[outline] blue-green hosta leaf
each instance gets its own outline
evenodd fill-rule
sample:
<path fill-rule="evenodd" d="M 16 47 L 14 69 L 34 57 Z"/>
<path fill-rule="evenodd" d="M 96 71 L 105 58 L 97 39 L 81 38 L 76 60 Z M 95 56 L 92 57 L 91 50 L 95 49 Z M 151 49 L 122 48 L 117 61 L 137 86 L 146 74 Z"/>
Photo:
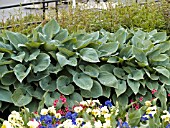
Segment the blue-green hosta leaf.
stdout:
<path fill-rule="evenodd" d="M 75 49 L 80 49 L 84 48 L 90 44 L 93 38 L 86 38 L 88 39 L 80 40 L 76 41 L 76 42 L 73 47 Z"/>
<path fill-rule="evenodd" d="M 19 33 L 9 32 L 11 31 L 6 31 L 6 34 L 11 44 L 18 50 L 19 49 L 18 44 L 24 44 L 28 42 L 28 38 L 26 36 Z"/>
<path fill-rule="evenodd" d="M 57 88 L 61 93 L 65 95 L 69 95 L 73 93 L 74 91 L 75 90 L 73 85 L 69 83 L 71 83 L 71 78 L 70 78 L 66 76 L 60 76 L 57 80 Z"/>
<path fill-rule="evenodd" d="M 157 83 L 159 82 L 153 81 L 147 81 L 146 86 L 147 86 L 149 90 L 153 90 L 154 89 L 158 90 L 158 87 L 161 86 Z"/>
<path fill-rule="evenodd" d="M 60 98 L 60 93 L 59 93 L 55 91 L 51 93 L 47 93 L 47 95 L 45 97 L 45 105 L 48 107 L 52 106 L 55 100 Z"/>
<path fill-rule="evenodd" d="M 102 85 L 103 92 L 103 96 L 108 97 L 106 98 L 110 98 L 111 91 L 111 87 L 103 86 Z"/>
<path fill-rule="evenodd" d="M 90 33 L 90 37 L 91 36 L 93 40 L 98 40 L 99 36 L 99 31 L 94 32 Z"/>
<path fill-rule="evenodd" d="M 117 68 L 116 66 L 113 70 L 114 75 L 120 79 L 126 79 L 127 78 L 125 73 L 123 69 L 121 68 Z"/>
<path fill-rule="evenodd" d="M 50 39 L 56 34 L 59 32 L 60 28 L 59 24 L 56 22 L 57 21 L 53 19 L 46 24 L 45 25 L 42 30 L 44 34 L 45 34 L 48 39 Z"/>
<path fill-rule="evenodd" d="M 132 52 L 135 57 L 138 61 L 143 63 L 147 66 L 148 65 L 148 61 L 146 56 L 144 52 L 140 49 L 134 46 L 132 48 Z"/>
<path fill-rule="evenodd" d="M 80 102 L 84 100 L 83 99 L 81 95 L 79 93 L 75 92 L 74 93 L 70 95 L 70 100 L 71 100 L 75 103 L 73 104 L 78 103 Z"/>
<path fill-rule="evenodd" d="M 170 75 L 169 70 L 164 67 L 160 66 L 155 67 L 152 69 L 154 69 L 161 74 L 168 78 L 170 77 Z"/>
<path fill-rule="evenodd" d="M 110 57 L 109 58 L 107 61 L 109 63 L 122 63 L 124 60 L 121 58 L 115 55 Z"/>
<path fill-rule="evenodd" d="M 7 72 L 8 72 L 7 66 L 5 65 L 1 66 L 0 67 L 0 79 L 1 79 L 3 75 Z"/>
<path fill-rule="evenodd" d="M 73 80 L 76 85 L 82 89 L 87 90 L 91 90 L 91 89 L 93 85 L 93 80 L 91 79 L 92 78 L 87 75 L 83 73 L 77 73 L 73 76 Z"/>
<path fill-rule="evenodd" d="M 143 95 L 144 96 L 145 96 L 148 90 L 145 88 L 141 86 L 139 90 L 139 94 Z"/>
<path fill-rule="evenodd" d="M 85 65 L 80 65 L 79 68 L 86 74 L 92 77 L 98 77 L 99 73 L 99 69 L 97 65 L 91 65 L 83 66 Z"/>
<path fill-rule="evenodd" d="M 49 74 L 49 72 L 45 70 L 46 71 L 38 72 L 35 74 L 33 72 L 29 72 L 31 73 L 27 76 L 27 82 L 29 83 L 33 81 L 39 81 L 44 78 L 48 76 Z"/>
<path fill-rule="evenodd" d="M 49 51 L 48 52 L 52 51 L 56 51 L 58 47 L 57 41 L 53 42 L 49 42 L 44 44 L 44 47 L 45 51 Z"/>
<path fill-rule="evenodd" d="M 0 61 L 3 57 L 4 53 L 0 53 Z"/>
<path fill-rule="evenodd" d="M 144 72 L 141 70 L 135 69 L 137 70 L 132 71 L 132 73 L 127 76 L 129 77 L 127 78 L 132 79 L 136 81 L 143 79 L 144 79 L 143 75 L 144 77 Z"/>
<path fill-rule="evenodd" d="M 139 92 L 140 83 L 137 81 L 132 80 L 128 79 L 127 80 L 128 86 L 131 88 L 135 95 L 136 94 Z"/>
<path fill-rule="evenodd" d="M 10 85 L 14 83 L 15 83 L 16 79 L 16 78 L 13 71 L 8 71 L 6 72 L 2 75 L 1 82 L 3 85 Z"/>
<path fill-rule="evenodd" d="M 158 32 L 153 35 L 153 40 L 156 42 L 154 43 L 158 43 L 161 42 L 166 41 L 167 37 L 166 32 Z"/>
<path fill-rule="evenodd" d="M 22 83 L 23 79 L 29 74 L 31 70 L 31 65 L 27 70 L 25 66 L 21 64 L 17 64 L 14 68 L 13 71 L 14 69 L 14 73 L 18 80 Z"/>
<path fill-rule="evenodd" d="M 32 101 L 32 97 L 27 93 L 26 92 L 25 90 L 19 88 L 15 90 L 11 97 L 13 102 L 15 105 L 16 106 L 20 107 L 24 106 L 28 104 Z"/>
<path fill-rule="evenodd" d="M 92 48 L 84 48 L 80 50 L 80 57 L 85 61 L 93 63 L 99 62 L 99 60 L 97 52 Z"/>
<path fill-rule="evenodd" d="M 100 82 L 102 84 L 109 87 L 118 88 L 118 81 L 114 75 L 113 74 L 106 71 L 101 71 L 99 74 L 98 79 Z"/>
<path fill-rule="evenodd" d="M 39 87 L 36 87 L 35 91 L 33 93 L 33 97 L 35 97 L 37 99 L 42 100 L 42 98 L 45 92 L 38 86 Z"/>
<path fill-rule="evenodd" d="M 161 103 L 161 107 L 163 110 L 167 110 L 167 92 L 164 87 L 166 85 L 162 85 L 158 91 L 158 96 L 157 96 L 159 99 Z"/>
<path fill-rule="evenodd" d="M 125 94 L 121 94 L 123 95 L 120 95 L 117 99 L 118 102 L 121 107 L 123 107 L 123 110 L 128 104 L 128 100 L 129 100 L 127 95 Z"/>
<path fill-rule="evenodd" d="M 143 42 L 143 40 L 136 36 L 133 36 L 131 40 L 132 40 L 133 47 L 134 46 L 138 48 L 143 48 L 144 47 Z"/>
<path fill-rule="evenodd" d="M 102 87 L 100 84 L 99 82 L 98 84 L 98 82 L 94 80 L 93 83 L 93 88 L 92 86 L 91 90 L 85 90 L 81 89 L 81 95 L 86 98 L 97 98 L 101 96 L 102 96 L 103 92 Z"/>
<path fill-rule="evenodd" d="M 58 88 L 57 87 L 56 81 L 52 80 L 50 76 L 48 76 L 44 78 L 40 81 L 39 82 L 41 88 L 45 91 L 53 92 L 54 91 Z"/>
<path fill-rule="evenodd" d="M 115 89 L 115 90 L 117 97 L 118 97 L 125 92 L 127 88 L 126 83 L 125 81 L 121 80 L 119 80 L 118 83 L 118 88 Z"/>
<path fill-rule="evenodd" d="M 170 47 L 170 42 L 168 41 L 166 41 L 160 44 L 158 44 L 159 48 L 161 53 L 166 53 L 164 52 L 169 51 Z"/>
<path fill-rule="evenodd" d="M 113 73 L 113 68 L 114 70 L 115 66 L 111 64 L 104 64 L 100 66 L 100 71 L 106 71 L 112 73 Z"/>
<path fill-rule="evenodd" d="M 49 73 L 52 73 L 57 75 L 59 71 L 60 72 L 63 68 L 57 63 L 55 66 L 52 64 L 49 65 L 48 70 Z"/>
<path fill-rule="evenodd" d="M 114 53 L 118 50 L 119 44 L 119 42 L 110 42 L 103 44 L 99 49 L 99 50 L 101 53 L 100 57 L 101 56 L 106 56 L 110 55 Z"/>
<path fill-rule="evenodd" d="M 0 52 L 3 52 L 1 54 L 4 52 L 12 54 L 10 53 L 13 53 L 12 48 L 13 50 L 12 46 L 3 42 L 0 42 Z"/>
<path fill-rule="evenodd" d="M 40 53 L 40 50 L 38 49 L 34 50 L 31 50 L 30 54 L 31 52 L 30 56 L 29 53 L 26 53 L 25 60 L 24 58 L 25 62 L 26 62 L 30 61 L 35 60 Z"/>
<path fill-rule="evenodd" d="M 154 61 L 164 61 L 168 59 L 169 58 L 167 54 L 158 54 L 160 55 L 153 56 L 152 59 Z"/>
<path fill-rule="evenodd" d="M 60 30 L 58 34 L 54 37 L 54 40 L 62 41 L 66 39 L 68 37 L 68 33 L 67 29 L 64 29 Z"/>
<path fill-rule="evenodd" d="M 10 91 L 6 90 L 0 88 L 0 101 L 2 101 L 12 103 L 11 97 L 12 93 Z"/>
<path fill-rule="evenodd" d="M 135 36 L 143 40 L 145 39 L 147 33 L 140 30 L 139 30 L 133 34 L 135 35 Z"/>
<path fill-rule="evenodd" d="M 162 75 L 158 77 L 160 78 L 159 79 L 161 83 L 168 85 L 170 85 L 170 79 Z"/>
<path fill-rule="evenodd" d="M 120 44 L 124 44 L 126 42 L 127 32 L 124 28 L 120 28 L 115 34 L 114 36 L 116 37 L 116 42 L 117 40 Z"/>
<path fill-rule="evenodd" d="M 70 57 L 71 56 L 72 56 L 76 53 L 66 48 L 62 47 L 58 47 L 59 51 L 64 54 Z"/>
<path fill-rule="evenodd" d="M 58 53 L 56 54 L 57 58 L 57 59 L 61 67 L 64 67 L 65 65 L 76 66 L 77 66 L 77 61 L 76 57 L 70 57 L 68 60 L 66 56 L 60 53 Z"/>
<path fill-rule="evenodd" d="M 128 47 L 123 48 L 120 52 L 119 56 L 124 59 L 128 59 L 132 54 L 132 46 L 128 46 Z"/>
<path fill-rule="evenodd" d="M 11 56 L 12 59 L 18 61 L 22 63 L 23 60 L 25 56 L 25 52 L 19 52 L 17 55 L 13 54 Z"/>
<path fill-rule="evenodd" d="M 51 60 L 50 61 L 50 56 L 49 55 L 44 53 L 40 53 L 37 57 L 37 59 L 33 61 L 33 65 L 34 71 L 35 73 L 43 71 L 47 69 L 47 68 L 50 64 Z"/>

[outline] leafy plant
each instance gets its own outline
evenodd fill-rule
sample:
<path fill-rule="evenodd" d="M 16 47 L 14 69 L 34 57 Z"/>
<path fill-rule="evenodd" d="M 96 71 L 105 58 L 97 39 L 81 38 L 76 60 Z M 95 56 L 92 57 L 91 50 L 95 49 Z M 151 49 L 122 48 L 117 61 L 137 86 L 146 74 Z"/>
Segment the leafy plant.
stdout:
<path fill-rule="evenodd" d="M 128 30 L 121 28 L 116 32 L 112 33 L 102 30 L 90 33 L 75 33 L 69 34 L 67 30 L 60 27 L 54 19 L 43 26 L 38 27 L 28 36 L 18 33 L 7 31 L 0 38 L 0 96 L 1 111 L 11 107 L 14 105 L 18 107 L 25 106 L 29 107 L 32 112 L 38 108 L 38 103 L 42 98 L 45 92 L 47 92 L 43 99 L 46 106 L 49 106 L 59 97 L 60 93 L 65 95 L 70 105 L 73 106 L 78 101 L 80 101 L 84 98 L 96 98 L 103 96 L 110 98 L 114 101 L 118 100 L 122 106 L 127 105 L 131 96 L 136 95 L 136 97 L 142 96 L 146 96 L 145 100 L 150 100 L 153 95 L 159 98 L 162 107 L 166 109 L 167 94 L 170 94 L 169 84 L 170 71 L 169 64 L 170 41 L 165 32 L 158 32 L 155 30 L 148 32 Z M 158 91 L 154 95 L 150 92 L 154 89 Z"/>

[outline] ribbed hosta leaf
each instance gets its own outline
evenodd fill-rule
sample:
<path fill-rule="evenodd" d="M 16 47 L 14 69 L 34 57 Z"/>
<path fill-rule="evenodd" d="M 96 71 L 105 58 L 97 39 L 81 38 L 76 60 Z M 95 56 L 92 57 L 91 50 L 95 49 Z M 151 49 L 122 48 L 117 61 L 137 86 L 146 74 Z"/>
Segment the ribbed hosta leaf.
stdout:
<path fill-rule="evenodd" d="M 132 90 L 134 93 L 135 94 L 137 94 L 139 91 L 140 83 L 136 81 L 128 79 L 127 81 L 128 85 Z"/>
<path fill-rule="evenodd" d="M 118 82 L 118 88 L 116 89 L 115 90 L 117 97 L 118 97 L 126 91 L 127 87 L 126 82 L 122 80 L 121 80 L 119 81 Z"/>
<path fill-rule="evenodd" d="M 85 65 L 80 65 L 79 68 L 86 74 L 92 77 L 98 77 L 99 73 L 99 69 L 97 65 L 91 65 L 83 66 Z"/>
<path fill-rule="evenodd" d="M 152 68 L 154 69 L 161 74 L 168 78 L 170 77 L 170 75 L 169 70 L 168 70 L 165 68 L 161 66 L 156 66 L 158 67 Z"/>
<path fill-rule="evenodd" d="M 17 55 L 13 54 L 11 56 L 12 59 L 18 61 L 22 63 L 23 60 L 25 56 L 25 52 L 19 52 Z"/>
<path fill-rule="evenodd" d="M 87 75 L 83 73 L 77 73 L 73 76 L 73 80 L 76 85 L 82 89 L 87 90 L 91 90 L 91 89 L 93 85 L 93 80 L 91 79 L 92 78 Z"/>
<path fill-rule="evenodd" d="M 71 78 L 70 78 L 66 76 L 60 76 L 57 80 L 57 88 L 61 93 L 65 95 L 69 95 L 73 93 L 74 91 L 74 87 L 71 83 L 70 85 L 71 81 Z"/>
<path fill-rule="evenodd" d="M 13 71 L 8 71 L 6 72 L 2 75 L 1 82 L 3 85 L 12 85 L 14 82 L 15 84 L 16 78 Z"/>

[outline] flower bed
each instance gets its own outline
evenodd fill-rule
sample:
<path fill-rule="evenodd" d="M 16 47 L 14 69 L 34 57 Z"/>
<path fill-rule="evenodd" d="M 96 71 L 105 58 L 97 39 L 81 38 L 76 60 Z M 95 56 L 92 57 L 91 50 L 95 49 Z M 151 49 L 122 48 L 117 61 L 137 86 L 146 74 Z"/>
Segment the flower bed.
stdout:
<path fill-rule="evenodd" d="M 140 108 L 136 108 L 134 107 L 137 102 L 133 102 L 124 108 L 121 108 L 120 104 L 113 105 L 110 100 L 105 101 L 102 105 L 99 100 L 91 100 L 82 101 L 70 109 L 68 105 L 64 96 L 60 96 L 60 99 L 55 100 L 53 106 L 48 108 L 42 108 L 40 113 L 34 112 L 35 113 L 30 113 L 28 108 L 22 109 L 20 112 L 12 111 L 10 115 L 8 116 L 8 120 L 5 120 L 0 128 L 28 128 L 26 127 L 33 128 L 141 128 L 154 128 L 158 127 L 165 128 L 163 127 L 170 128 L 170 113 L 166 110 L 162 110 L 160 107 L 156 106 L 156 99 L 150 101 L 146 101 L 144 106 Z"/>

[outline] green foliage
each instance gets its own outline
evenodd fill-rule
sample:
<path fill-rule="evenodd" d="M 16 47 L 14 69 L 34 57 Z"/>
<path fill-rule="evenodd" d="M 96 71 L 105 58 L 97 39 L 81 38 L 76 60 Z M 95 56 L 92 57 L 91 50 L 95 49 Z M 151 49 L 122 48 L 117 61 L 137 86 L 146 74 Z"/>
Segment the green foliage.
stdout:
<path fill-rule="evenodd" d="M 169 93 L 169 75 L 170 71 L 169 64 L 170 42 L 169 38 L 165 32 L 158 32 L 155 30 L 151 32 L 144 32 L 140 30 L 136 31 L 128 30 L 121 28 L 116 33 L 110 33 L 103 30 L 91 33 L 84 33 L 86 32 L 68 34 L 67 30 L 61 28 L 55 20 L 52 20 L 44 26 L 39 26 L 39 29 L 36 28 L 28 37 L 22 34 L 6 31 L 6 34 L 0 36 L 2 48 L 4 49 L 0 49 L 1 54 L 0 55 L 1 62 L 0 69 L 0 101 L 8 106 L 6 108 L 11 107 L 14 105 L 19 107 L 24 106 L 33 106 L 32 110 L 36 108 L 35 102 L 44 99 L 42 103 L 49 107 L 59 95 L 58 91 L 62 94 L 66 95 L 71 105 L 75 105 L 76 101 L 81 101 L 82 98 L 97 98 L 101 96 L 116 99 L 125 107 L 128 103 L 128 97 L 133 95 L 142 96 L 146 95 L 146 100 L 149 100 L 153 97 L 150 91 L 154 89 L 159 91 L 154 95 L 157 96 L 161 102 L 161 106 L 166 109 L 167 94 Z M 1 105 L 1 110 L 5 109 Z M 44 95 L 45 91 L 48 94 Z"/>

